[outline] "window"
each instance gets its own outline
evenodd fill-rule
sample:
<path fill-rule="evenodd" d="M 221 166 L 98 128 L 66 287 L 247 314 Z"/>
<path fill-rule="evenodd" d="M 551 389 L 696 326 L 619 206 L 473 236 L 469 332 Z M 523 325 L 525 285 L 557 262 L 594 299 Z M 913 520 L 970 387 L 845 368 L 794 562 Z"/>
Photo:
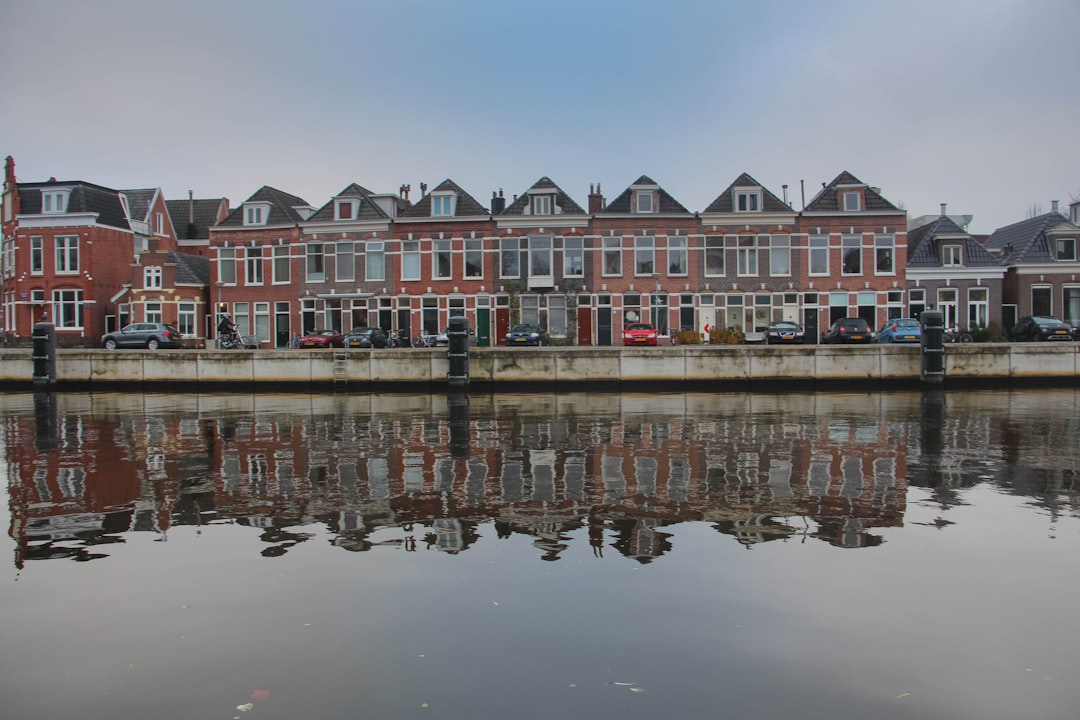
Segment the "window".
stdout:
<path fill-rule="evenodd" d="M 264 281 L 264 270 L 262 256 L 262 248 L 252 247 L 246 248 L 246 285 L 262 285 Z"/>
<path fill-rule="evenodd" d="M 654 237 L 635 237 L 635 276 L 652 276 L 655 272 L 655 258 Z"/>
<path fill-rule="evenodd" d="M 162 303 L 158 301 L 147 301 L 144 305 L 144 321 L 150 323 L 158 323 L 163 322 L 162 315 Z"/>
<path fill-rule="evenodd" d="M 264 204 L 250 204 L 244 206 L 244 225 L 248 226 L 265 224 L 269 213 L 269 206 Z"/>
<path fill-rule="evenodd" d="M 432 243 L 433 247 L 432 260 L 432 277 L 435 279 L 450 279 L 452 274 L 451 263 L 451 243 L 447 240 L 437 240 Z"/>
<path fill-rule="evenodd" d="M 55 239 L 55 271 L 57 274 L 66 273 L 77 273 L 79 270 L 79 236 L 57 236 Z"/>
<path fill-rule="evenodd" d="M 752 276 L 758 275 L 756 242 L 754 236 L 739 236 L 738 241 L 737 259 L 738 265 L 738 273 L 739 277 Z"/>
<path fill-rule="evenodd" d="M 455 197 L 452 193 L 448 194 L 433 195 L 432 198 L 431 212 L 432 216 L 454 216 L 454 203 Z"/>
<path fill-rule="evenodd" d="M 860 236 L 844 236 L 842 239 L 842 275 L 858 275 L 862 274 L 862 248 Z"/>
<path fill-rule="evenodd" d="M 548 195 L 538 195 L 531 198 L 532 204 L 532 215 L 552 215 L 552 196 Z"/>
<path fill-rule="evenodd" d="M 82 290 L 54 290 L 52 294 L 52 310 L 53 322 L 57 328 L 74 329 L 81 329 L 83 325 L 83 297 Z"/>
<path fill-rule="evenodd" d="M 668 236 L 668 251 L 667 256 L 669 276 L 684 276 L 688 274 L 688 246 L 686 237 L 678 236 Z"/>
<path fill-rule="evenodd" d="M 1058 238 L 1056 241 L 1056 259 L 1059 261 L 1074 261 L 1077 259 L 1076 248 L 1076 238 Z"/>
<path fill-rule="evenodd" d="M 465 241 L 465 278 L 477 279 L 483 277 L 483 240 L 469 239 Z"/>
<path fill-rule="evenodd" d="M 553 275 L 552 251 L 552 237 L 534 236 L 529 238 L 529 270 L 530 276 L 539 277 L 549 277 Z"/>
<path fill-rule="evenodd" d="M 861 193 L 857 191 L 850 191 L 842 193 L 844 211 L 853 212 L 861 210 Z"/>
<path fill-rule="evenodd" d="M 266 342 L 270 341 L 270 302 L 256 302 L 254 305 L 254 330 L 253 334 L 262 341 Z"/>
<path fill-rule="evenodd" d="M 308 282 L 324 282 L 326 278 L 325 274 L 324 253 L 324 249 L 322 243 L 308 243 L 306 246 L 306 278 Z"/>
<path fill-rule="evenodd" d="M 908 291 L 909 313 L 909 317 L 918 318 L 925 309 L 925 289 L 912 289 Z"/>
<path fill-rule="evenodd" d="M 1031 289 L 1032 315 L 1039 316 L 1052 316 L 1052 287 L 1048 286 L 1033 286 Z"/>
<path fill-rule="evenodd" d="M 229 285 L 236 285 L 236 263 L 235 248 L 220 248 L 218 251 L 218 280 L 224 284 Z"/>
<path fill-rule="evenodd" d="M 355 201 L 351 199 L 341 200 L 336 201 L 335 206 L 336 213 L 335 220 L 352 220 L 356 218 Z"/>
<path fill-rule="evenodd" d="M 500 277 L 505 278 L 517 278 L 520 274 L 520 238 L 502 238 L 500 241 Z"/>
<path fill-rule="evenodd" d="M 155 234 L 159 236 L 165 235 L 165 229 L 164 214 L 160 212 L 155 212 Z"/>
<path fill-rule="evenodd" d="M 894 244 L 894 237 L 891 235 L 880 235 L 875 237 L 875 274 L 880 275 L 890 275 L 895 274 L 894 255 L 895 251 Z"/>
<path fill-rule="evenodd" d="M 44 274 L 44 265 L 43 238 L 40 236 L 32 236 L 30 239 L 30 270 L 32 274 Z"/>
<path fill-rule="evenodd" d="M 553 336 L 564 337 L 567 332 L 567 319 L 566 300 L 565 296 L 559 295 L 553 295 L 548 297 L 547 305 L 548 307 L 548 333 Z"/>
<path fill-rule="evenodd" d="M 144 268 L 144 289 L 162 289 L 162 267 L 158 266 L 149 266 Z"/>
<path fill-rule="evenodd" d="M 735 210 L 738 212 L 757 212 L 761 210 L 761 190 L 750 191 L 744 190 L 735 190 Z"/>
<path fill-rule="evenodd" d="M 957 290 L 954 288 L 939 288 L 937 292 L 937 309 L 943 314 L 944 327 L 949 328 L 956 327 L 958 323 L 957 304 Z"/>
<path fill-rule="evenodd" d="M 385 280 L 385 263 L 384 244 L 380 241 L 368 241 L 365 247 L 365 279 L 371 281 L 380 281 Z"/>
<path fill-rule="evenodd" d="M 942 265 L 946 267 L 955 267 L 962 266 L 962 246 L 953 244 L 942 246 Z"/>
<path fill-rule="evenodd" d="M 814 276 L 829 276 L 829 241 L 827 236 L 811 236 L 809 239 L 809 275 Z"/>
<path fill-rule="evenodd" d="M 540 302 L 539 296 L 533 295 L 525 295 L 520 298 L 521 314 L 521 322 L 530 324 L 541 325 L 539 312 Z"/>
<path fill-rule="evenodd" d="M 404 241 L 402 244 L 402 257 L 401 280 L 420 280 L 421 276 L 419 242 L 415 241 Z"/>
<path fill-rule="evenodd" d="M 183 336 L 195 336 L 197 332 L 196 319 L 196 303 L 189 301 L 180 301 L 178 305 L 177 328 Z"/>
<path fill-rule="evenodd" d="M 621 276 L 622 270 L 621 262 L 622 258 L 621 247 L 622 237 L 602 237 L 603 251 L 603 261 L 602 274 L 605 276 Z"/>
<path fill-rule="evenodd" d="M 968 324 L 969 328 L 987 327 L 989 321 L 989 292 L 987 288 L 983 287 L 974 287 L 968 289 Z"/>
<path fill-rule="evenodd" d="M 335 276 L 337 281 L 351 282 L 355 280 L 355 247 L 353 241 L 336 242 L 335 253 Z"/>
<path fill-rule="evenodd" d="M 240 335 L 248 335 L 252 334 L 250 330 L 250 304 L 246 302 L 236 302 L 234 306 L 233 320 L 237 330 Z"/>
<path fill-rule="evenodd" d="M 669 329 L 668 294 L 658 293 L 651 296 L 651 316 L 652 322 L 660 335 L 669 335 Z"/>
<path fill-rule="evenodd" d="M 705 274 L 707 277 L 712 276 L 723 276 L 725 273 L 725 261 L 724 236 L 707 236 L 705 239 Z"/>
<path fill-rule="evenodd" d="M 642 321 L 641 312 L 641 295 L 637 293 L 628 293 L 623 296 L 624 323 L 634 322 L 638 322 Z"/>
<path fill-rule="evenodd" d="M 771 276 L 791 276 L 791 259 L 790 236 L 786 235 L 776 235 L 771 237 L 770 244 L 770 266 L 769 271 Z"/>
<path fill-rule="evenodd" d="M 42 190 L 42 213 L 65 213 L 67 207 L 69 191 L 65 190 Z"/>
<path fill-rule="evenodd" d="M 290 282 L 290 246 L 273 246 L 272 253 L 272 284 L 286 284 Z"/>
<path fill-rule="evenodd" d="M 635 212 L 640 213 L 651 213 L 655 212 L 654 194 L 651 192 L 639 191 L 635 193 Z"/>
<path fill-rule="evenodd" d="M 1063 320 L 1074 327 L 1080 326 L 1080 287 L 1076 286 L 1066 286 L 1062 288 L 1064 308 L 1063 313 Z"/>
<path fill-rule="evenodd" d="M 563 262 L 564 266 L 563 271 L 564 276 L 571 277 L 581 277 L 584 273 L 583 248 L 583 238 L 577 237 L 568 237 L 563 240 L 564 251 Z"/>

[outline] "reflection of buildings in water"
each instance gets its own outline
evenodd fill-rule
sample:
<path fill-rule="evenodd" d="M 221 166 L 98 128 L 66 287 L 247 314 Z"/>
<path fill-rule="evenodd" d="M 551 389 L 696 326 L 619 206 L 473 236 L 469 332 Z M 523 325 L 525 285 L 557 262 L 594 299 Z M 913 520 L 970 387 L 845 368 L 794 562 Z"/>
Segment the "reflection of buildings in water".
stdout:
<path fill-rule="evenodd" d="M 605 546 L 643 562 L 671 551 L 670 535 L 659 528 L 685 522 L 706 522 L 746 546 L 799 534 L 849 548 L 873 545 L 872 528 L 902 525 L 909 455 L 919 446 L 918 427 L 907 417 L 887 422 L 874 413 L 852 413 L 834 405 L 821 417 L 777 413 L 764 416 L 593 416 L 586 412 L 546 416 L 478 417 L 475 408 L 467 424 L 469 452 L 462 452 L 461 417 L 334 416 L 232 415 L 218 419 L 160 416 L 132 419 L 76 414 L 58 417 L 56 447 L 37 453 L 24 425 L 5 423 L 12 470 L 13 535 L 30 544 L 27 528 L 46 519 L 90 514 L 101 519 L 95 532 L 83 517 L 76 539 L 87 544 L 119 532 L 141 530 L 165 533 L 172 524 L 195 525 L 228 521 L 260 528 L 269 554 L 280 554 L 311 536 L 298 528 L 314 523 L 325 524 L 343 549 L 368 550 L 371 534 L 380 528 L 414 526 L 411 542 L 425 548 L 461 553 L 480 539 L 479 525 L 494 522 L 497 535 L 528 534 L 545 560 L 561 557 L 580 529 L 598 556 Z"/>

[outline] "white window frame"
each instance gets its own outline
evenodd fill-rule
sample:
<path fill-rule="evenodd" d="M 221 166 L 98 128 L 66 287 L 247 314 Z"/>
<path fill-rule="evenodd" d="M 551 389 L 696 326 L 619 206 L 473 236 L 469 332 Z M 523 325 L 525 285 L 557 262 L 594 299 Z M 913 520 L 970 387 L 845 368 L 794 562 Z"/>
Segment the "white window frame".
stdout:
<path fill-rule="evenodd" d="M 684 277 L 688 275 L 688 238 L 685 236 L 669 236 L 667 239 L 667 275 L 670 277 Z"/>
<path fill-rule="evenodd" d="M 261 226 L 267 223 L 270 210 L 269 203 L 245 203 L 243 207 L 243 226 Z"/>
<path fill-rule="evenodd" d="M 450 240 L 432 240 L 431 267 L 431 279 L 442 280 L 452 279 L 452 270 L 453 266 L 452 255 L 452 244 Z"/>
<path fill-rule="evenodd" d="M 59 190 L 52 189 L 48 190 L 42 190 L 42 214 L 61 214 L 66 212 L 70 193 L 70 190 Z"/>
<path fill-rule="evenodd" d="M 863 240 L 861 235 L 843 235 L 841 239 L 841 276 L 855 277 L 864 275 L 863 260 Z M 857 251 L 858 266 L 858 270 L 854 272 L 849 272 L 847 268 L 846 257 L 851 250 Z"/>
<path fill-rule="evenodd" d="M 431 217 L 454 217 L 456 208 L 456 193 L 449 191 L 440 191 L 431 193 Z"/>
<path fill-rule="evenodd" d="M 769 238 L 769 248 L 770 262 L 769 273 L 770 277 L 788 277 L 792 275 L 791 260 L 791 239 L 790 235 L 774 235 Z M 786 265 L 786 271 L 777 271 L 779 265 Z"/>
<path fill-rule="evenodd" d="M 807 268 L 808 276 L 819 277 L 828 277 L 830 274 L 830 243 L 828 235 L 812 235 L 808 237 L 808 263 Z M 815 265 L 821 263 L 823 260 L 824 270 L 814 271 Z"/>
<path fill-rule="evenodd" d="M 218 281 L 227 286 L 235 286 L 237 282 L 236 263 L 236 255 L 235 248 L 218 248 Z"/>
<path fill-rule="evenodd" d="M 656 195 L 655 191 L 635 191 L 634 196 L 634 212 L 638 214 L 653 214 L 658 212 L 657 206 Z"/>
<path fill-rule="evenodd" d="M 982 286 L 968 287 L 967 294 L 968 320 L 968 327 L 971 328 L 988 326 L 990 313 L 989 288 Z"/>
<path fill-rule="evenodd" d="M 78 274 L 79 270 L 80 250 L 79 235 L 59 235 L 54 237 L 55 257 L 54 273 L 58 275 L 69 275 Z"/>
<path fill-rule="evenodd" d="M 530 198 L 531 215 L 552 215 L 554 204 L 553 196 L 549 194 L 542 194 L 540 195 L 535 195 Z"/>
<path fill-rule="evenodd" d="M 155 224 L 155 234 L 158 236 L 165 236 L 165 230 L 164 213 L 158 212 L 154 212 Z"/>
<path fill-rule="evenodd" d="M 521 271 L 520 253 L 521 245 L 521 239 L 518 237 L 509 237 L 507 238 L 500 238 L 499 259 L 499 277 L 510 279 L 520 277 Z"/>
<path fill-rule="evenodd" d="M 576 236 L 574 237 L 565 237 L 563 240 L 563 277 L 584 277 L 584 238 Z"/>
<path fill-rule="evenodd" d="M 622 236 L 606 236 L 602 238 L 602 277 L 622 277 Z M 615 259 L 609 271 L 609 258 Z"/>
<path fill-rule="evenodd" d="M 311 283 L 322 282 L 326 282 L 325 251 L 325 245 L 321 242 L 310 242 L 305 245 L 305 281 Z"/>
<path fill-rule="evenodd" d="M 845 212 L 858 212 L 862 210 L 862 194 L 858 191 L 851 190 L 847 191 L 842 191 L 841 195 L 842 199 L 842 210 Z"/>
<path fill-rule="evenodd" d="M 655 239 L 653 236 L 634 236 L 634 273 L 635 277 L 650 277 L 656 274 L 656 262 Z"/>
<path fill-rule="evenodd" d="M 352 221 L 358 219 L 358 207 L 359 203 L 358 199 L 352 198 L 340 198 L 335 200 L 334 210 L 335 216 L 335 221 Z M 348 214 L 343 214 L 342 210 L 348 208 Z"/>
<path fill-rule="evenodd" d="M 402 241 L 401 246 L 401 258 L 400 279 L 403 281 L 419 281 L 421 278 L 421 268 L 420 245 L 419 241 Z"/>
<path fill-rule="evenodd" d="M 271 284 L 289 284 L 291 281 L 291 250 L 290 246 L 284 245 L 273 246 L 272 255 L 272 273 Z"/>
<path fill-rule="evenodd" d="M 260 286 L 264 284 L 264 265 L 261 247 L 247 247 L 245 250 L 245 284 L 248 286 Z"/>
<path fill-rule="evenodd" d="M 191 301 L 179 301 L 177 304 L 177 328 L 184 337 L 195 337 L 197 334 L 197 306 L 195 302 Z"/>
<path fill-rule="evenodd" d="M 30 271 L 32 275 L 44 275 L 44 240 L 43 236 L 32 236 L 29 238 L 30 244 Z"/>
<path fill-rule="evenodd" d="M 369 241 L 365 243 L 365 280 L 370 281 L 385 281 L 386 277 L 385 248 L 383 241 Z"/>
<path fill-rule="evenodd" d="M 705 243 L 704 252 L 704 277 L 726 277 L 726 245 L 724 236 L 720 235 L 709 235 L 704 238 Z M 710 258 L 719 258 L 720 271 L 716 272 L 710 262 Z"/>
<path fill-rule="evenodd" d="M 484 261 L 483 240 L 479 239 L 465 239 L 464 244 L 463 270 L 465 279 L 483 279 L 484 275 Z"/>
<path fill-rule="evenodd" d="M 762 212 L 762 194 L 761 190 L 756 190 L 736 189 L 734 192 L 734 200 L 733 207 L 735 211 L 740 213 L 749 212 Z"/>
<path fill-rule="evenodd" d="M 896 254 L 895 239 L 893 235 L 876 235 L 874 240 L 875 244 L 874 259 L 874 274 L 880 276 L 896 276 Z M 881 270 L 880 267 L 883 253 L 888 256 L 891 270 Z"/>
<path fill-rule="evenodd" d="M 740 235 L 737 240 L 737 277 L 758 277 L 758 249 L 756 236 Z"/>
<path fill-rule="evenodd" d="M 355 241 L 348 241 L 340 241 L 335 243 L 335 279 L 339 282 L 352 282 L 356 280 Z"/>
<path fill-rule="evenodd" d="M 143 321 L 149 323 L 163 323 L 163 306 L 162 301 L 150 300 L 143 303 Z"/>
<path fill-rule="evenodd" d="M 941 257 L 942 267 L 963 267 L 963 245 L 955 243 L 950 243 L 941 245 Z"/>
<path fill-rule="evenodd" d="M 52 293 L 52 321 L 57 329 L 83 329 L 84 321 L 83 312 L 84 308 L 83 299 L 83 291 L 79 289 L 54 289 Z"/>
<path fill-rule="evenodd" d="M 1056 239 L 1055 244 L 1055 257 L 1057 261 L 1071 262 L 1077 260 L 1077 239 L 1073 237 L 1061 237 Z M 1068 252 L 1062 252 L 1067 248 Z"/>
<path fill-rule="evenodd" d="M 148 266 L 144 268 L 144 289 L 161 289 L 163 280 L 163 270 L 161 266 Z"/>
<path fill-rule="evenodd" d="M 552 278 L 554 273 L 553 256 L 553 237 L 544 235 L 545 236 L 529 236 L 528 241 L 529 276 L 539 278 Z"/>

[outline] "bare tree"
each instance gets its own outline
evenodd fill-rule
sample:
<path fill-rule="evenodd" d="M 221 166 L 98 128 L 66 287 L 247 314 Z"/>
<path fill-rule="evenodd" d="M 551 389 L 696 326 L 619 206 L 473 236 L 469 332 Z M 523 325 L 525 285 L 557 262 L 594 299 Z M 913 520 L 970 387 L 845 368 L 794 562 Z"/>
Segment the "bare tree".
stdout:
<path fill-rule="evenodd" d="M 1028 219 L 1037 217 L 1043 214 L 1042 207 L 1040 203 L 1035 202 L 1027 209 L 1026 216 Z"/>

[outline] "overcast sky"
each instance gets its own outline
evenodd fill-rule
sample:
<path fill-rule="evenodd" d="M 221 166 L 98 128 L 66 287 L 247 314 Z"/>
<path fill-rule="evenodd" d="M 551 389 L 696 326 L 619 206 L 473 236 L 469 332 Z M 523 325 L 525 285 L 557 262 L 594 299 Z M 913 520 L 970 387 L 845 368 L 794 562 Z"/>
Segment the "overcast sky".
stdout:
<path fill-rule="evenodd" d="M 409 183 L 416 201 L 422 181 L 433 187 L 449 177 L 484 205 L 498 188 L 510 199 L 547 175 L 584 207 L 591 182 L 611 200 L 643 174 L 651 177 L 691 211 L 701 211 L 744 170 L 780 197 L 784 183 L 796 211 L 840 171 L 848 170 L 914 216 L 940 212 L 975 215 L 970 231 L 986 232 L 1080 197 L 1080 3 L 1076 0 L 739 0 L 549 0 L 545 2 L 466 0 L 273 1 L 195 0 L 174 3 L 70 0 L 0 1 L 0 22 L 7 31 L 0 47 L 0 154 L 14 156 L 19 181 L 84 180 L 115 188 L 161 187 L 169 198 L 227 196 L 235 206 L 267 184 L 321 206 L 350 182 L 384 193 Z"/>

